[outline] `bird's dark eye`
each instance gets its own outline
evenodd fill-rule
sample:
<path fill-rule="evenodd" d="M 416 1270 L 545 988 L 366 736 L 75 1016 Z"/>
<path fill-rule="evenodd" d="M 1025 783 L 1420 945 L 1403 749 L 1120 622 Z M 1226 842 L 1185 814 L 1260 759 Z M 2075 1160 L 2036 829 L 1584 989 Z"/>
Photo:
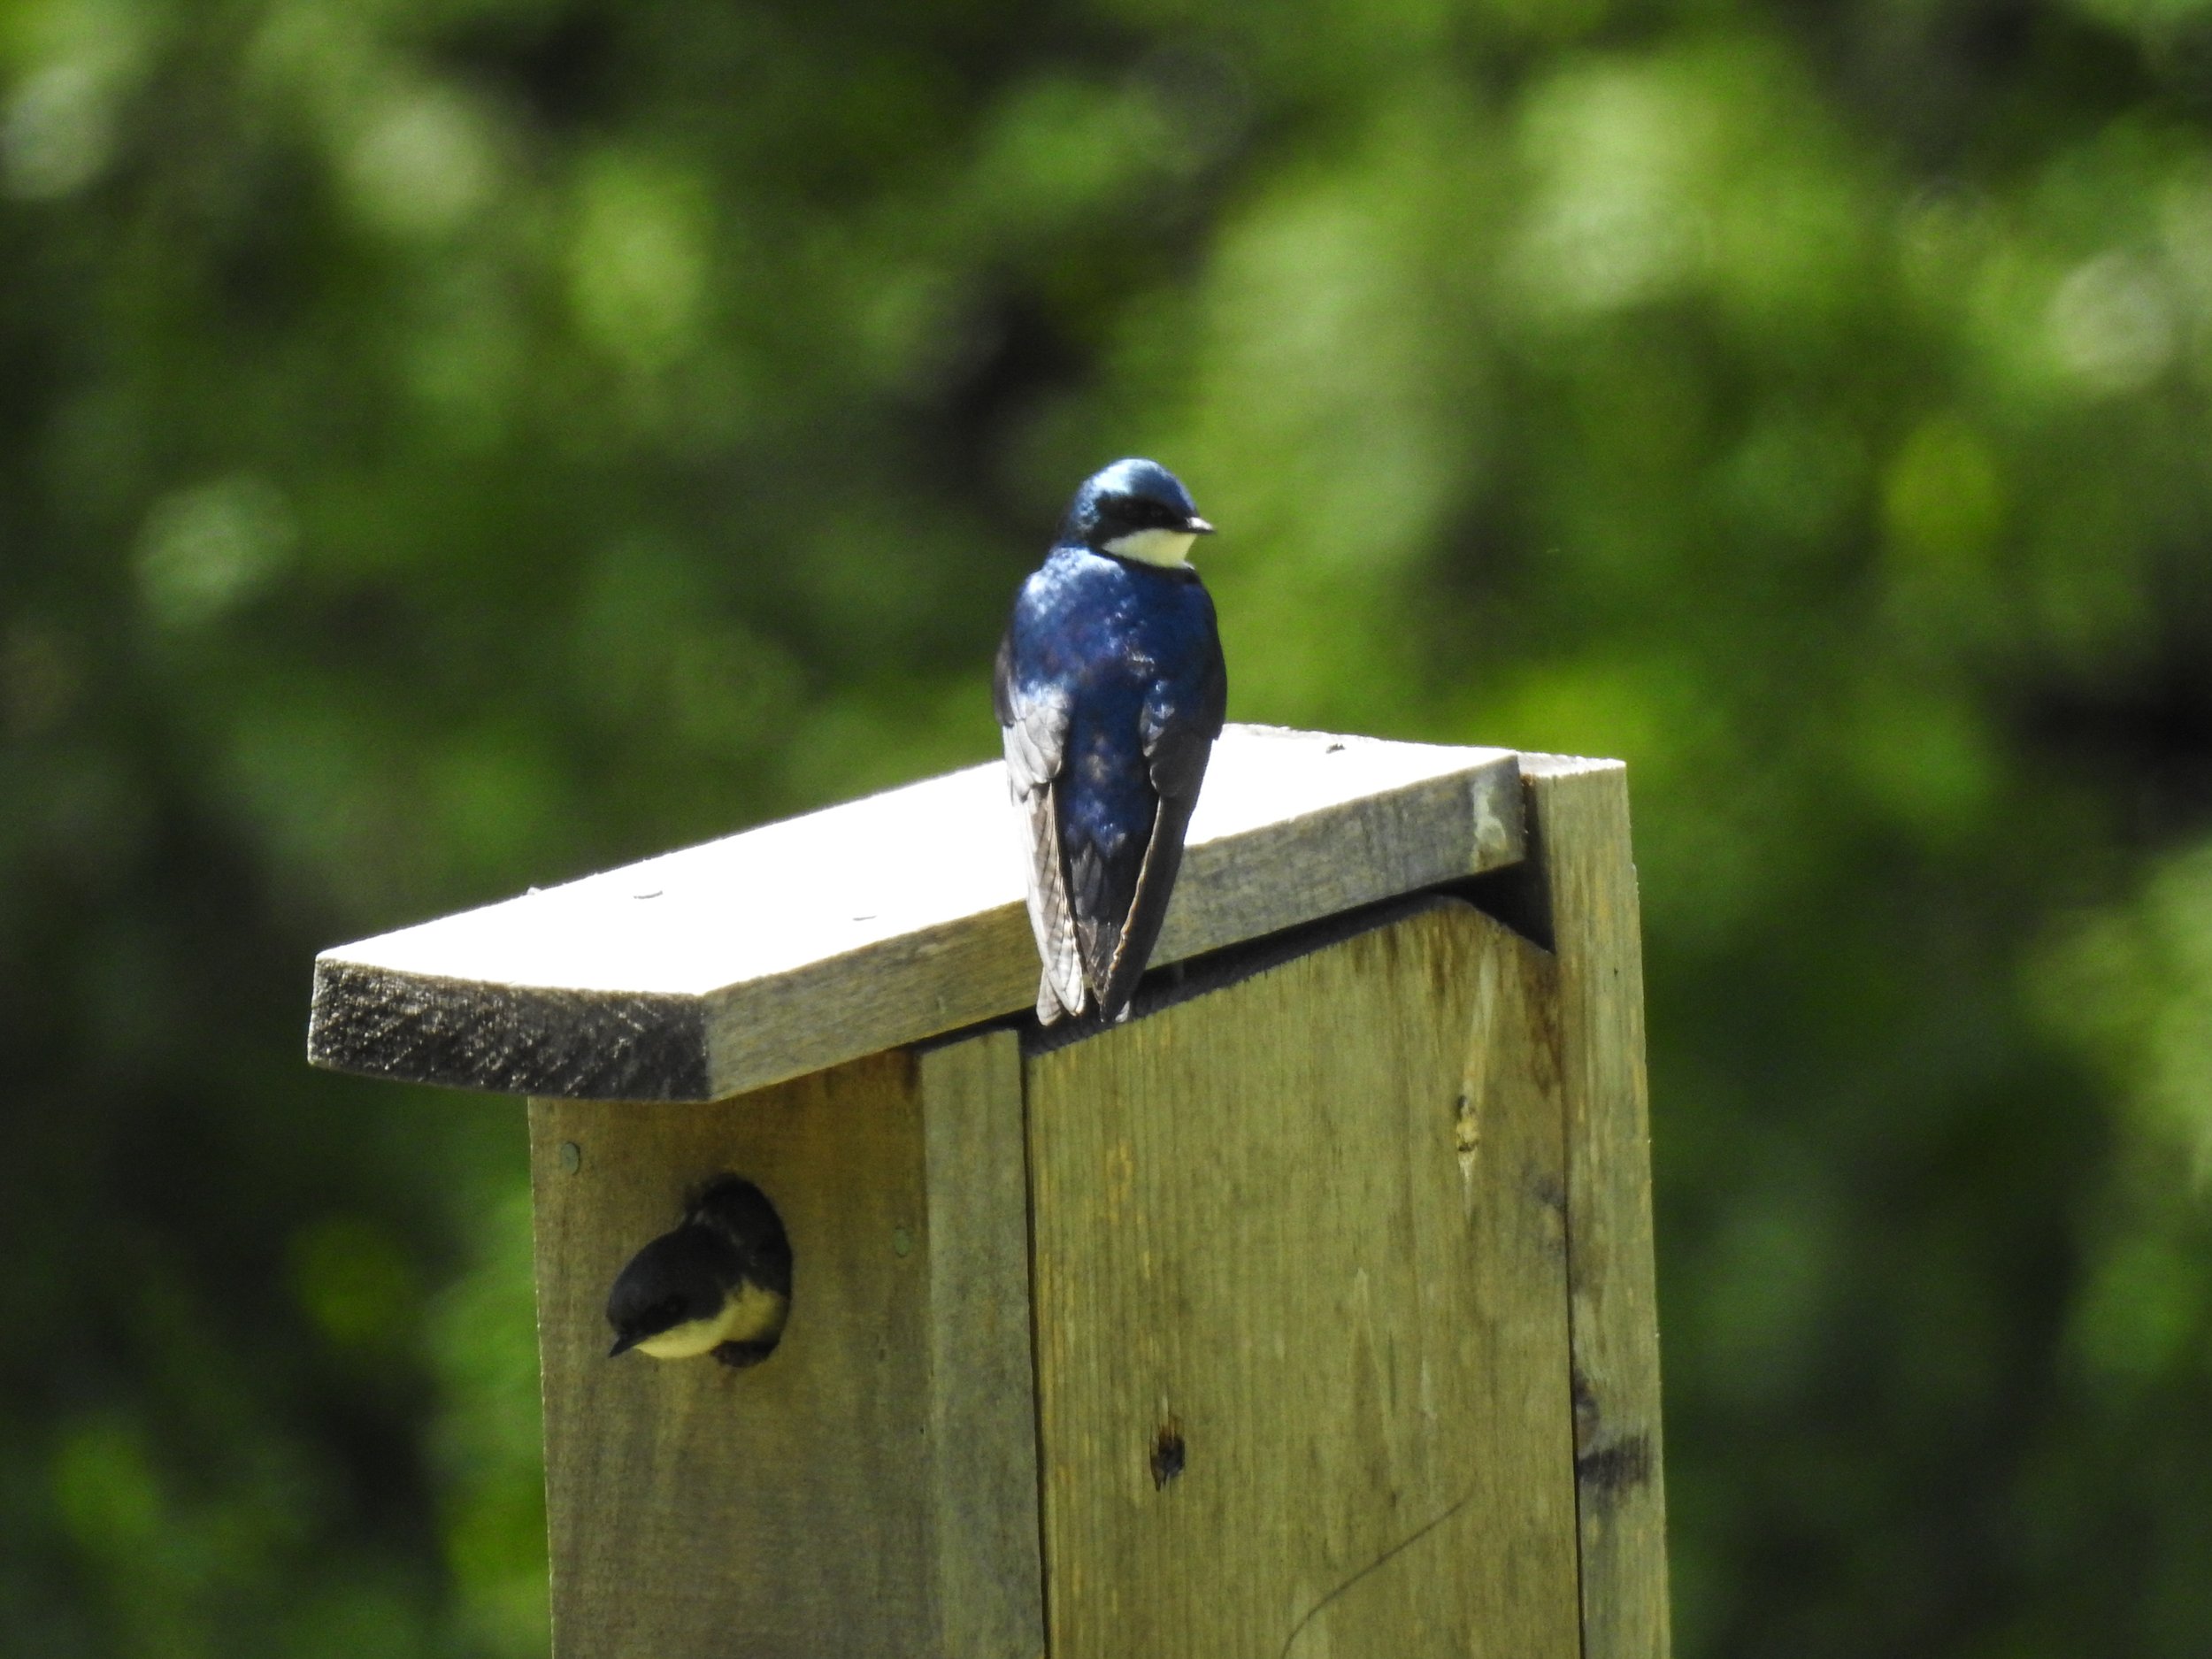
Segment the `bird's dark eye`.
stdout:
<path fill-rule="evenodd" d="M 672 1297 L 660 1303 L 654 1311 L 653 1320 L 664 1330 L 685 1321 L 687 1310 L 685 1301 L 680 1297 Z"/>
<path fill-rule="evenodd" d="M 1167 528 L 1179 530 L 1187 519 L 1187 515 L 1171 504 L 1148 497 L 1124 495 L 1108 498 L 1102 506 L 1114 522 L 1137 529 Z"/>

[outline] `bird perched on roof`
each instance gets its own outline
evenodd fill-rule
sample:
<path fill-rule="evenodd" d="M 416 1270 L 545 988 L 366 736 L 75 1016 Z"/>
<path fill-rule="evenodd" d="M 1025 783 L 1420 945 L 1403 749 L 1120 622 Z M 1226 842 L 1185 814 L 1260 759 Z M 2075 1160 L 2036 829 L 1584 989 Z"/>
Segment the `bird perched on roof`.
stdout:
<path fill-rule="evenodd" d="M 712 1354 L 723 1364 L 743 1367 L 766 1358 L 780 1340 L 787 1314 L 792 1284 L 792 1252 L 780 1220 L 760 1189 L 742 1178 L 724 1174 L 707 1184 L 688 1202 L 681 1224 L 644 1246 L 622 1270 L 611 1290 L 605 1314 L 616 1334 L 610 1358 L 635 1348 L 659 1359 L 678 1359 Z"/>
<path fill-rule="evenodd" d="M 1122 1018 L 1156 940 L 1179 869 L 1186 831 L 1225 715 L 1227 680 L 1212 601 L 1187 557 L 1196 538 L 1212 532 L 1176 476 L 1150 460 L 1122 459 L 1092 476 L 1077 491 L 1043 565 L 1020 588 L 997 658 L 994 690 L 1012 795 L 1023 810 L 1030 852 L 1028 908 L 1043 967 L 1036 1014 L 1048 1025 L 1065 1016 Z"/>

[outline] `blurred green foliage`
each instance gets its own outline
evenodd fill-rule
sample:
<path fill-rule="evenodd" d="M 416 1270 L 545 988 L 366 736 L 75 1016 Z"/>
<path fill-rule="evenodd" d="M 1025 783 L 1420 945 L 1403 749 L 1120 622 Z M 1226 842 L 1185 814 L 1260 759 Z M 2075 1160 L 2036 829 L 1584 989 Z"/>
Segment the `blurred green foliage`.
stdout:
<path fill-rule="evenodd" d="M 299 1053 L 314 948 L 995 752 L 984 677 L 1007 598 L 1078 477 L 1122 452 L 1168 461 L 1226 533 L 1206 547 L 1241 718 L 1627 757 L 1635 783 L 1647 934 L 1678 1643 L 1689 1656 L 2197 1655 L 2212 1613 L 2212 6 L 2200 0 L 1284 0 L 749 4 L 700 0 L 0 0 L 0 1650 L 46 1655 L 515 1655 L 543 1651 L 542 1545 L 519 1110 L 310 1074 Z"/>

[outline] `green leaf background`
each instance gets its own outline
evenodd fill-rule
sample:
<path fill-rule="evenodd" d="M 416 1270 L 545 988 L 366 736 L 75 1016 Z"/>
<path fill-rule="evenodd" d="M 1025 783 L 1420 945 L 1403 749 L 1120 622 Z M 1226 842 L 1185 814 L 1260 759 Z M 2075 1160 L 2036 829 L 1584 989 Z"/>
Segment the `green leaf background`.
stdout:
<path fill-rule="evenodd" d="M 1008 598 L 1077 478 L 1125 452 L 1170 463 L 1225 533 L 1206 547 L 1241 718 L 1624 757 L 1632 767 L 1647 930 L 1678 1646 L 1686 1655 L 2182 1655 L 2205 1653 L 2212 1597 L 2212 9 L 2195 0 L 0 0 L 0 1651 L 43 1655 L 531 1655 L 547 1642 L 522 1133 L 515 1106 L 311 1074 L 300 1042 L 314 949 L 994 753 L 986 668 Z"/>

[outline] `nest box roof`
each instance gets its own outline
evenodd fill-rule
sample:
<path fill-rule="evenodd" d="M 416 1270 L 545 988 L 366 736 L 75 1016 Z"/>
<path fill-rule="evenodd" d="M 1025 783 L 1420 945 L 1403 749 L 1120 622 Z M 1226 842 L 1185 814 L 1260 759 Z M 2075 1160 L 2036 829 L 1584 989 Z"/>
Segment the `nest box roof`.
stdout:
<path fill-rule="evenodd" d="M 317 961 L 308 1056 L 319 1065 L 412 1081 L 566 1098 L 710 1100 L 1025 1009 L 1033 1000 L 1039 967 L 1022 902 L 1025 856 L 999 764 L 974 767 L 326 952 Z M 1519 862 L 1525 846 L 1517 757 L 1512 751 L 1422 745 L 1233 725 L 1217 745 L 1154 964 L 1165 964 L 1415 890 Z"/>

